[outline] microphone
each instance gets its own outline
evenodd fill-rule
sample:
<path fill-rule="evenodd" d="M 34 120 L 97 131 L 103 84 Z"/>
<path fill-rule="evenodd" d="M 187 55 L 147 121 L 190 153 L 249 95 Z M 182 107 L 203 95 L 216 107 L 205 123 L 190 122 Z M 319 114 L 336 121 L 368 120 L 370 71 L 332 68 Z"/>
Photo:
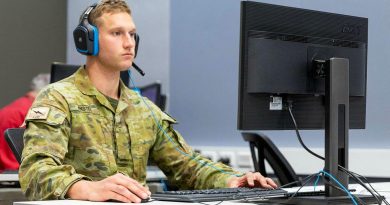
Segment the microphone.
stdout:
<path fill-rule="evenodd" d="M 145 72 L 141 69 L 140 69 L 133 61 L 132 66 L 137 72 L 143 76 L 145 75 Z"/>

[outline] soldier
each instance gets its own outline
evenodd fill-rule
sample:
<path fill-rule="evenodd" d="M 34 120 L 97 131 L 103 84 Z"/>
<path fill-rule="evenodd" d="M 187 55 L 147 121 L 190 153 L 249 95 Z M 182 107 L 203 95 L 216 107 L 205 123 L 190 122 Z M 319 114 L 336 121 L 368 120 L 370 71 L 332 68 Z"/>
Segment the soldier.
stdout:
<path fill-rule="evenodd" d="M 66 79 L 50 85 L 38 95 L 26 118 L 26 129 L 24 137 L 25 146 L 19 171 L 21 187 L 28 198 L 35 200 L 62 199 L 66 198 L 95 201 L 115 200 L 125 202 L 138 202 L 149 197 L 151 193 L 145 186 L 147 161 L 150 156 L 163 171 L 171 183 L 183 189 L 198 189 L 228 187 L 255 186 L 273 188 L 277 186 L 270 178 L 265 178 L 259 173 L 239 173 L 220 163 L 214 163 L 193 152 L 181 136 L 172 126 L 176 121 L 147 99 L 142 100 L 136 93 L 126 87 L 120 80 L 120 72 L 131 67 L 135 55 L 136 39 L 136 28 L 127 4 L 122 0 L 106 0 L 88 8 L 81 19 L 82 26 L 97 26 L 91 29 L 95 34 L 92 39 L 98 41 L 92 48 L 87 45 L 77 48 L 81 53 L 88 54 L 86 62 L 75 74 Z M 86 38 L 76 37 L 75 41 L 82 44 Z"/>

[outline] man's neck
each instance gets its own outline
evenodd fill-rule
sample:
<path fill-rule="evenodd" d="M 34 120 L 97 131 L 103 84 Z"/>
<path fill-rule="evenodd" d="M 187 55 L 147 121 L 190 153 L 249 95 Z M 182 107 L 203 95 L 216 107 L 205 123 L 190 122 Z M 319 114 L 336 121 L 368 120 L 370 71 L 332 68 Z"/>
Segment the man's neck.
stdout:
<path fill-rule="evenodd" d="M 114 99 L 119 99 L 119 87 L 120 71 L 115 71 L 111 69 L 111 71 L 109 68 L 105 68 L 101 65 L 97 63 L 92 63 L 87 61 L 86 68 L 86 70 L 90 79 L 92 83 L 97 89 L 99 91 L 103 94 Z"/>

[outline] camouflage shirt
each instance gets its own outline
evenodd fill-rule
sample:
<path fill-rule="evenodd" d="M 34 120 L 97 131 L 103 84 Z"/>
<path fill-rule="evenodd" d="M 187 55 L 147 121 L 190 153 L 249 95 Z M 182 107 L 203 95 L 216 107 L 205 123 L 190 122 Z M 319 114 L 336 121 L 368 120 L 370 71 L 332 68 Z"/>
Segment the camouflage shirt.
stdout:
<path fill-rule="evenodd" d="M 94 87 L 89 79 L 85 69 L 80 68 L 75 74 L 59 82 L 50 85 L 40 92 L 32 106 L 26 118 L 26 130 L 24 136 L 24 148 L 19 173 L 20 183 L 23 191 L 29 199 L 35 200 L 56 199 L 63 199 L 71 185 L 80 180 L 100 180 L 117 173 L 121 173 L 130 177 L 145 185 L 147 161 L 149 157 L 162 169 L 170 182 L 183 189 L 197 189 L 225 187 L 227 179 L 232 176 L 202 163 L 206 161 L 221 170 L 233 172 L 231 168 L 218 163 L 212 163 L 193 152 L 185 142 L 180 134 L 171 127 L 176 121 L 163 112 L 149 100 L 145 99 L 153 111 L 162 128 L 160 130 L 154 120 L 149 109 L 138 95 L 133 91 L 129 89 L 121 82 L 120 87 L 121 94 L 115 111 L 107 98 Z M 164 132 L 170 135 L 170 139 L 165 136 Z"/>

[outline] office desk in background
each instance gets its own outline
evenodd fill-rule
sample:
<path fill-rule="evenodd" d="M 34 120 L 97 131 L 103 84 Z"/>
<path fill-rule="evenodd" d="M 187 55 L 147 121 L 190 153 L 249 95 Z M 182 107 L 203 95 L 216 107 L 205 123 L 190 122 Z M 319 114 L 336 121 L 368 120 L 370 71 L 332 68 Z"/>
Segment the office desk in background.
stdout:
<path fill-rule="evenodd" d="M 5 174 L 0 174 L 0 205 L 12 205 L 14 201 L 18 201 L 27 200 L 27 199 L 23 194 L 19 186 L 18 178 L 18 174 L 14 173 L 9 173 Z"/>
<path fill-rule="evenodd" d="M 159 182 L 163 179 L 166 179 L 166 177 L 162 171 L 157 167 L 153 166 L 148 166 L 147 169 L 147 182 Z M 9 173 L 5 174 L 0 174 L 0 182 L 18 182 L 18 174 L 16 173 Z"/>
<path fill-rule="evenodd" d="M 14 205 L 117 205 L 121 203 L 109 202 L 91 202 L 87 201 L 67 200 L 60 200 L 58 201 L 43 201 L 15 202 Z M 386 182 L 384 183 L 372 183 L 373 187 L 382 195 L 388 200 L 390 199 L 390 182 Z M 245 205 L 264 204 L 268 204 L 265 202 L 261 203 L 260 201 L 251 203 L 247 202 L 231 201 L 224 201 L 219 205 Z M 149 205 L 169 205 L 188 204 L 192 204 L 190 203 L 177 202 L 157 201 L 152 201 L 144 204 Z M 368 192 L 362 187 L 359 185 L 353 184 L 348 187 L 351 189 L 356 189 L 355 194 L 368 194 Z M 206 204 L 213 205 L 219 202 L 217 201 L 213 202 L 193 203 L 194 204 Z M 320 189 L 320 185 L 317 189 Z M 305 187 L 308 188 L 310 187 Z"/>
<path fill-rule="evenodd" d="M 17 173 L 14 173 L 10 174 L 0 174 L 0 182 L 18 182 L 18 175 Z"/>

